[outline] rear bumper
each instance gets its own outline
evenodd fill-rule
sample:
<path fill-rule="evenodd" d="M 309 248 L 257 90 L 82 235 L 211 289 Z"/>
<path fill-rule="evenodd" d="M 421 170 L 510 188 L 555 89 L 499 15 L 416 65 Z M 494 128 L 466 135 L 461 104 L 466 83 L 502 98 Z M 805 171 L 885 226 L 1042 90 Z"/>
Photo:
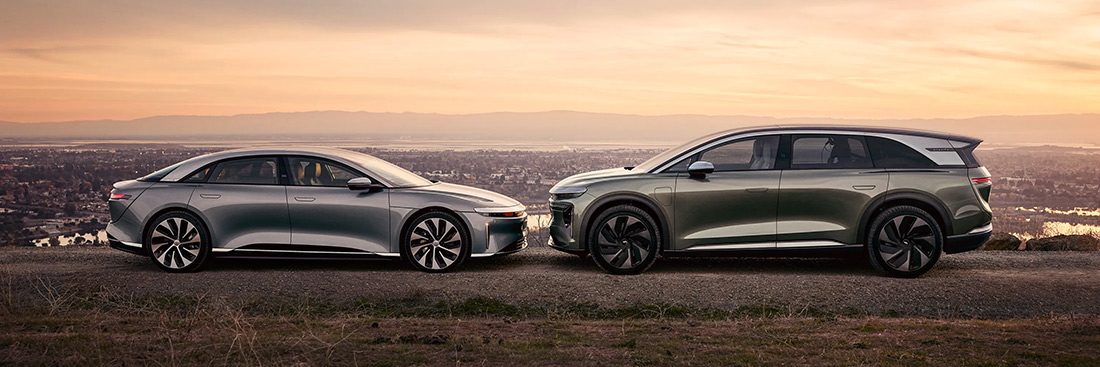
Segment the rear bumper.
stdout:
<path fill-rule="evenodd" d="M 947 237 L 943 247 L 946 254 L 951 254 L 964 252 L 974 250 L 980 247 L 989 240 L 992 234 L 992 223 L 976 228 L 965 234 L 951 236 Z"/>
<path fill-rule="evenodd" d="M 144 247 L 138 243 L 125 242 L 118 239 L 108 233 L 107 236 L 109 247 L 122 251 L 138 255 L 145 255 Z"/>

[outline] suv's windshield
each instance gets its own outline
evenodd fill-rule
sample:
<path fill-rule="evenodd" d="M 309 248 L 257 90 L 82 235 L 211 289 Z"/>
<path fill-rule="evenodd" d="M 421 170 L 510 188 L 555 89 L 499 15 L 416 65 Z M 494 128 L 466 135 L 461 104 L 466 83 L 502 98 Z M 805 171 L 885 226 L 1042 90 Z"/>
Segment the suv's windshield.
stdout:
<path fill-rule="evenodd" d="M 729 134 L 729 131 L 724 131 L 701 137 L 665 151 L 636 166 L 633 170 L 643 172 L 647 172 L 657 167 L 671 159 L 703 143 Z"/>

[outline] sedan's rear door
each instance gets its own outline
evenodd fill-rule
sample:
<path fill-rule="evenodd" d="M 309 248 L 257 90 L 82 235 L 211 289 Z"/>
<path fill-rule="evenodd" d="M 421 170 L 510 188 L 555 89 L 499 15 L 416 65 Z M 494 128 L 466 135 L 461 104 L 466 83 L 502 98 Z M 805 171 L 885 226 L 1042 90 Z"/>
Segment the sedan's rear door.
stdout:
<path fill-rule="evenodd" d="M 287 210 L 286 186 L 280 183 L 278 158 L 271 156 L 261 156 L 230 159 L 211 165 L 185 178 L 183 182 L 195 183 L 196 187 L 188 203 L 204 216 L 216 247 L 232 249 L 248 245 L 264 244 L 286 245 L 290 243 L 290 222 Z"/>

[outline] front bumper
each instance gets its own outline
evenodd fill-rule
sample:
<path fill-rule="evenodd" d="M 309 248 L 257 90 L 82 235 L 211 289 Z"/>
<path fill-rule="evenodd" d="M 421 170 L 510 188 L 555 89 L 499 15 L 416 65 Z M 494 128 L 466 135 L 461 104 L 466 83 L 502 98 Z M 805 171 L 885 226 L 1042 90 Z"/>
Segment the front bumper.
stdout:
<path fill-rule="evenodd" d="M 944 253 L 949 254 L 959 253 L 974 250 L 980 247 L 989 240 L 992 234 L 992 224 L 991 223 L 975 228 L 964 234 L 947 237 L 943 247 Z"/>
<path fill-rule="evenodd" d="M 490 217 L 475 213 L 463 213 L 470 225 L 472 244 L 472 250 L 471 257 L 486 257 L 514 253 L 522 250 L 527 247 L 526 235 L 528 230 L 526 213 L 519 217 Z"/>
<path fill-rule="evenodd" d="M 551 200 L 549 206 L 551 213 L 551 221 L 548 229 L 550 236 L 549 246 L 554 249 L 565 252 L 575 254 L 580 254 L 586 251 L 580 238 L 579 226 L 583 217 L 583 208 L 589 203 L 587 195 L 583 195 L 582 197 L 568 200 Z"/>

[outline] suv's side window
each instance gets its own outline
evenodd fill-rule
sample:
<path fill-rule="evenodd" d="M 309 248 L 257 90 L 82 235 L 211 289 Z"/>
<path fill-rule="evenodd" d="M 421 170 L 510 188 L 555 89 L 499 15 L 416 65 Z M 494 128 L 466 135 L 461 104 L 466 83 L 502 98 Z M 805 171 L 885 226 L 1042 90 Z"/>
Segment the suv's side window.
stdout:
<path fill-rule="evenodd" d="M 777 154 L 780 137 L 776 135 L 755 137 L 732 141 L 707 150 L 698 155 L 698 159 L 693 156 L 685 159 L 668 169 L 667 172 L 687 172 L 689 165 L 693 162 L 698 160 L 710 162 L 715 166 L 715 172 L 731 171 L 768 170 L 775 168 Z"/>
<path fill-rule="evenodd" d="M 345 186 L 350 179 L 364 176 L 351 169 L 343 165 L 333 162 L 316 158 L 302 157 L 288 157 L 292 181 L 295 185 L 304 186 L 320 186 L 341 187 Z"/>
<path fill-rule="evenodd" d="M 244 184 L 278 184 L 277 167 L 277 160 L 273 157 L 259 157 L 255 158 L 248 158 L 228 160 L 217 164 L 214 168 L 208 180 L 211 183 Z"/>
<path fill-rule="evenodd" d="M 888 138 L 870 137 L 866 137 L 867 142 L 873 159 L 875 167 L 884 168 L 930 168 L 938 166 L 932 160 L 922 154 L 903 144 Z"/>
<path fill-rule="evenodd" d="M 793 135 L 791 146 L 792 152 L 791 169 L 807 169 L 830 168 L 836 169 L 847 168 L 872 168 L 873 164 L 869 155 L 862 137 L 856 136 L 834 135 Z"/>

